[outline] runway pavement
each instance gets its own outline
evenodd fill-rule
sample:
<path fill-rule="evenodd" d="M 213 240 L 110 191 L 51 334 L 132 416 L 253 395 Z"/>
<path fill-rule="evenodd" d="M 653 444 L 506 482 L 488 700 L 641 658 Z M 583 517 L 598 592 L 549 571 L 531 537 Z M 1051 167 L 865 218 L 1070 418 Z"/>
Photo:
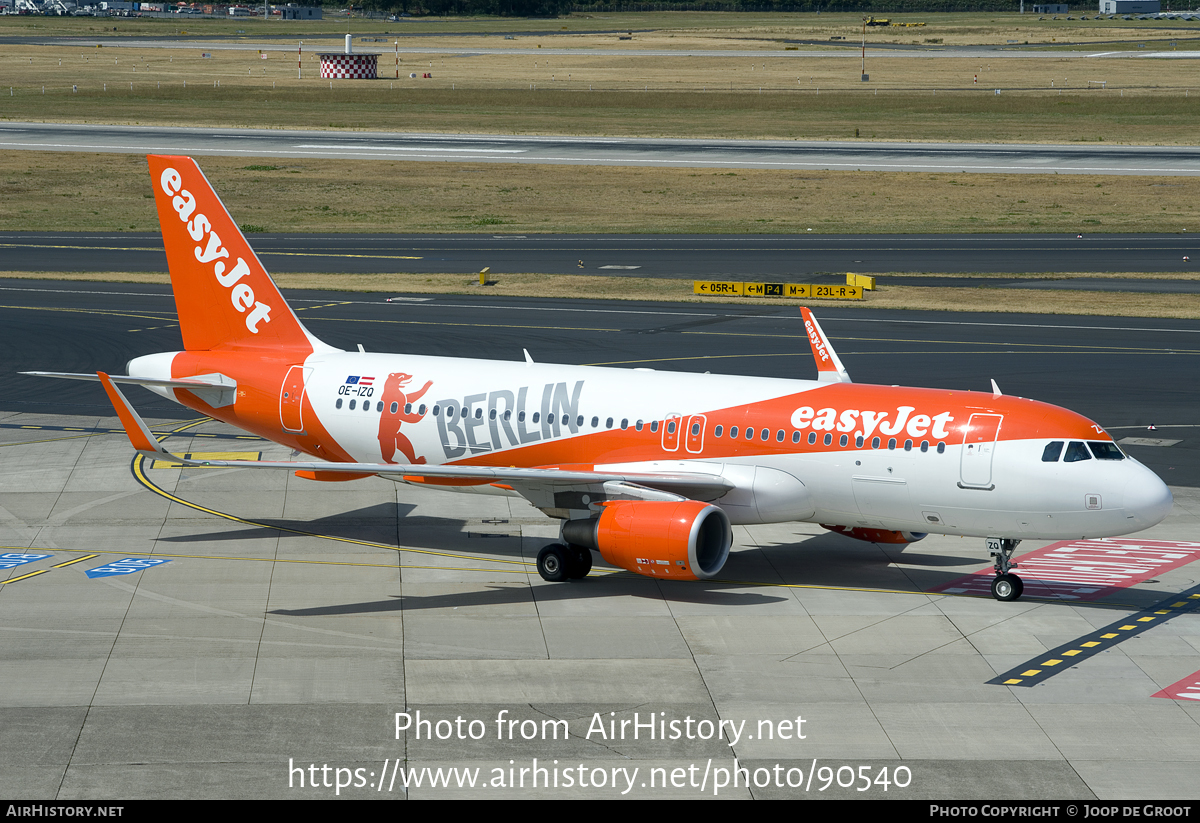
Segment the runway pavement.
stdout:
<path fill-rule="evenodd" d="M 97 386 L 11 376 L 16 369 L 121 369 L 127 357 L 179 346 L 168 289 L 152 286 L 3 280 L 0 341 L 10 380 L 0 404 L 0 655 L 0 794 L 32 800 L 179 798 L 725 797 L 1123 800 L 1197 798 L 1200 706 L 1158 694 L 1200 673 L 1195 611 L 1199 481 L 1160 471 L 1175 488 L 1176 513 L 1141 538 L 1139 553 L 1176 559 L 1136 581 L 1062 599 L 1030 597 L 1014 603 L 935 592 L 989 566 L 981 541 L 932 537 L 901 550 L 855 541 L 803 524 L 739 528 L 723 580 L 675 586 L 598 567 L 584 582 L 548 585 L 533 572 L 532 558 L 557 533 L 555 524 L 522 502 L 399 486 L 380 480 L 318 485 L 281 473 L 155 467 L 134 456 Z M 981 316 L 837 309 L 819 315 L 855 380 L 985 389 L 993 376 L 1005 391 L 1067 404 L 1120 433 L 1143 434 L 1148 419 L 1180 444 L 1130 449 L 1185 459 L 1192 440 L 1197 321 Z M 815 372 L 796 308 L 425 297 L 385 304 L 380 295 L 288 294 L 311 331 L 338 346 L 519 359 L 525 346 L 537 360 L 810 377 Z M 288 451 L 226 429 L 142 391 L 130 396 L 173 451 L 239 450 L 287 460 Z M 1161 622 L 1095 656 L 1069 658 L 1032 688 L 989 684 L 1002 672 L 1043 663 L 1047 652 L 1144 618 Z M 1032 557 L 1045 544 L 1026 540 L 1019 552 Z M 1113 565 L 1129 546 L 1102 548 Z M 651 713 L 668 735 L 648 734 Z"/>
<path fill-rule="evenodd" d="M 5 123 L 0 126 L 0 150 L 191 154 L 199 156 L 376 159 L 445 162 L 528 163 L 542 164 L 945 172 L 1193 176 L 1200 173 L 1200 147 L 1062 145 L 968 144 L 710 140 L 433 134 L 181 128 L 63 124 Z"/>
<path fill-rule="evenodd" d="M 289 272 L 388 273 L 394 272 L 473 273 L 489 266 L 494 273 L 599 274 L 621 276 L 748 280 L 767 278 L 772 282 L 844 281 L 845 272 L 875 273 L 892 272 L 960 273 L 1155 272 L 1179 274 L 1195 272 L 1200 259 L 1200 235 L 1184 234 L 986 235 L 682 235 L 335 235 L 251 234 L 249 240 L 269 271 Z M 159 233 L 46 233 L 0 232 L 0 271 L 167 271 Z M 1185 292 L 1200 289 L 1200 280 L 1074 281 L 1042 280 L 1043 287 Z M 909 285 L 955 285 L 960 281 L 943 278 L 905 278 Z M 1031 286 L 1030 279 L 987 280 L 988 286 Z"/>

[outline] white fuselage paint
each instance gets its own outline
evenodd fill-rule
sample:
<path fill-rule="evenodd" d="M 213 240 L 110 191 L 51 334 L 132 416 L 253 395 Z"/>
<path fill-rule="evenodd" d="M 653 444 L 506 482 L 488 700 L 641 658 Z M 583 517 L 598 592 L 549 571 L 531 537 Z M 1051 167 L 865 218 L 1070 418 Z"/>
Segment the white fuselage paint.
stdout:
<path fill-rule="evenodd" d="M 370 353 L 321 353 L 306 358 L 304 395 L 323 426 L 355 461 L 380 463 L 380 404 L 389 373 L 411 375 L 403 390 L 411 394 L 432 383 L 411 411 L 425 405 L 424 418 L 397 426 L 416 454 L 433 466 L 510 452 L 513 459 L 485 457 L 488 465 L 532 465 L 520 450 L 552 443 L 555 458 L 541 464 L 588 463 L 600 471 L 655 472 L 687 471 L 721 475 L 738 487 L 716 501 L 735 523 L 806 521 L 834 525 L 959 535 L 1049 539 L 1116 536 L 1140 530 L 1160 522 L 1171 508 L 1171 493 L 1156 475 L 1133 459 L 1042 463 L 1042 451 L 1053 436 L 988 443 L 986 474 L 963 466 L 964 439 L 947 412 L 905 397 L 927 390 L 894 388 L 893 405 L 838 409 L 825 415 L 828 425 L 817 427 L 818 404 L 798 402 L 770 418 L 754 405 L 819 389 L 829 385 L 811 381 Z M 770 428 L 770 442 L 753 441 L 761 453 L 729 456 L 729 426 Z M 681 428 L 693 416 L 703 416 L 702 441 L 693 452 L 685 431 L 677 431 L 674 451 L 661 450 L 667 421 L 676 418 Z M 605 453 L 585 441 L 621 429 L 622 420 L 641 440 Z M 130 362 L 130 374 L 145 376 L 168 370 L 171 355 L 153 355 Z M 928 451 L 902 449 L 904 440 L 913 431 L 931 442 Z M 807 445 L 811 429 L 834 436 L 834 449 Z M 899 438 L 897 448 L 870 448 L 880 429 Z M 493 485 L 442 488 L 473 493 L 514 494 Z M 745 407 L 742 420 L 732 421 L 725 409 Z M 937 453 L 935 434 L 946 434 L 944 452 Z M 877 399 L 885 387 L 861 386 Z M 835 448 L 842 434 L 848 435 L 848 447 Z M 864 447 L 854 448 L 856 435 L 865 435 Z M 398 453 L 391 459 L 402 466 L 408 461 Z M 791 440 L 795 430 L 803 433 L 798 445 Z M 362 378 L 372 378 L 368 391 L 363 391 Z M 985 479 L 973 484 L 969 472 Z"/>

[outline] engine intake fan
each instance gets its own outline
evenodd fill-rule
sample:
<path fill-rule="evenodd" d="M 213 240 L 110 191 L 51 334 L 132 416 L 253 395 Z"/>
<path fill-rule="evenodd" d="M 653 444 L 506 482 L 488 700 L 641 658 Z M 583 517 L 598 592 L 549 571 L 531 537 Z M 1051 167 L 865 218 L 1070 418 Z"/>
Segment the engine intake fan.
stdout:
<path fill-rule="evenodd" d="M 684 580 L 707 579 L 719 573 L 728 557 L 732 541 L 732 530 L 728 518 L 720 508 L 698 501 L 615 501 L 606 503 L 599 517 L 567 521 L 562 527 L 562 535 L 566 542 L 598 551 L 608 563 L 650 577 Z"/>

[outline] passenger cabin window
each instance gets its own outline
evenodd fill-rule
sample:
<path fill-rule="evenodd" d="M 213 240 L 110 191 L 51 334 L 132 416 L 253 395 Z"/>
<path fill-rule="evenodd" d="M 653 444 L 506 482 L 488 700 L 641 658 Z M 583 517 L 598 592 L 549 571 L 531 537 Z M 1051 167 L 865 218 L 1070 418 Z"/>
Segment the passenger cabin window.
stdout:
<path fill-rule="evenodd" d="M 722 436 L 723 426 L 719 425 L 715 427 L 714 434 L 715 437 L 719 438 Z"/>
<path fill-rule="evenodd" d="M 1041 458 L 1042 462 L 1058 462 L 1064 446 L 1064 441 L 1053 441 L 1048 443 L 1044 450 Z"/>
<path fill-rule="evenodd" d="M 1101 441 L 1099 442 L 1089 441 L 1088 445 L 1096 458 L 1100 460 L 1120 460 L 1124 459 L 1124 455 L 1114 443 Z"/>
<path fill-rule="evenodd" d="M 1091 459 L 1091 455 L 1083 442 L 1077 441 L 1071 441 L 1067 447 L 1064 462 L 1074 462 L 1083 461 Z"/>

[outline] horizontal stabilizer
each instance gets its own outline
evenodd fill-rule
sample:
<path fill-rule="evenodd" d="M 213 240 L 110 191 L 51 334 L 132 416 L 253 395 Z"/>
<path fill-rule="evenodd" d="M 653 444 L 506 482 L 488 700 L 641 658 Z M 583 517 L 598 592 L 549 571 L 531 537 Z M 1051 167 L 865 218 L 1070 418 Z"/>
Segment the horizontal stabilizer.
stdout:
<path fill-rule="evenodd" d="M 237 385 L 236 380 L 218 373 L 171 379 L 138 377 L 129 375 L 105 375 L 111 383 L 135 384 L 154 388 L 185 389 L 191 391 L 207 404 L 215 408 L 231 405 L 235 400 Z M 23 375 L 103 382 L 97 373 L 65 373 L 32 371 L 20 373 Z"/>

